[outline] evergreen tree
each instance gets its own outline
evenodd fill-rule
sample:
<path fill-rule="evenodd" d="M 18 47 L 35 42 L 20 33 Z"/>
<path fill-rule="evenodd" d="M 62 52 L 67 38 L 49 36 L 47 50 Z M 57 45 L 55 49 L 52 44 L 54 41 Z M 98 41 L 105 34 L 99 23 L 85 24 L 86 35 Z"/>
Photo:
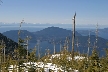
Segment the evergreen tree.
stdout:
<path fill-rule="evenodd" d="M 100 68 L 101 68 L 100 65 L 102 65 L 100 64 L 100 59 L 99 59 L 98 53 L 95 48 L 95 49 L 92 51 L 92 55 L 90 56 L 90 60 L 89 60 L 90 63 L 88 67 L 89 68 L 89 71 L 91 69 L 91 72 L 100 72 Z M 90 67 L 90 68 L 89 67 Z"/>

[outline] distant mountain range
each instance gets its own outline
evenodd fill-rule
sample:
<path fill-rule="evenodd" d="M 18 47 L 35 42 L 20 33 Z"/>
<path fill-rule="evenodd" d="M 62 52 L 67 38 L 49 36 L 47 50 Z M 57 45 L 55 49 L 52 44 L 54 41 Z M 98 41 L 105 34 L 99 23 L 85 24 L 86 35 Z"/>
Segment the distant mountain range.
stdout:
<path fill-rule="evenodd" d="M 72 24 L 62 24 L 64 23 L 60 24 L 61 23 L 56 24 L 44 23 L 46 24 L 38 23 L 23 23 L 22 26 L 21 30 L 22 29 L 23 30 L 27 30 L 31 32 L 33 32 L 41 30 L 48 27 L 55 26 L 53 27 L 58 27 L 70 30 L 72 30 Z M 19 29 L 20 23 L 4 23 L 0 22 L 0 31 L 1 33 L 11 30 L 18 30 Z M 76 24 L 76 30 L 86 30 L 95 29 L 96 27 L 96 25 L 94 24 Z M 99 28 L 104 28 L 108 27 L 106 23 L 106 25 L 102 24 L 103 25 L 99 25 Z"/>
<path fill-rule="evenodd" d="M 18 31 L 20 30 L 13 30 L 5 32 L 2 34 L 13 40 L 16 42 L 18 42 Z M 30 41 L 34 41 L 35 40 L 36 43 L 36 40 L 34 39 L 36 39 L 35 35 L 32 33 L 26 30 L 21 30 L 20 35 L 21 38 L 24 39 L 28 36 L 32 38 L 31 39 Z"/>
<path fill-rule="evenodd" d="M 29 42 L 32 46 L 34 46 L 37 44 L 37 40 L 40 40 L 40 45 L 42 53 L 45 53 L 45 49 L 48 48 L 52 51 L 50 52 L 53 53 L 53 42 L 57 43 L 56 44 L 56 51 L 59 52 L 60 48 L 59 50 L 60 45 L 60 41 L 62 41 L 62 47 L 65 43 L 66 37 L 68 37 L 70 41 L 69 46 L 69 51 L 71 51 L 72 47 L 71 43 L 72 39 L 72 32 L 71 30 L 67 30 L 62 28 L 56 27 L 50 27 L 46 28 L 42 30 L 34 32 L 30 32 L 26 30 L 22 30 L 21 33 L 21 35 L 20 35 L 22 39 L 26 38 L 26 36 L 32 37 L 31 38 Z M 81 53 L 86 52 L 87 52 L 88 45 L 88 41 L 87 41 L 89 37 L 88 36 L 89 32 L 85 31 L 79 31 L 77 32 L 76 30 L 76 38 L 75 36 L 76 40 L 74 41 L 77 41 L 78 38 L 79 45 L 79 49 Z M 98 51 L 99 49 L 100 54 L 103 54 L 103 48 L 107 48 L 107 45 L 106 45 L 108 41 L 108 40 L 101 37 L 98 37 L 98 43 L 96 44 L 98 47 Z M 2 34 L 13 40 L 17 42 L 18 38 L 18 30 L 13 30 L 5 32 Z M 94 33 L 91 33 L 91 37 L 90 35 L 91 40 L 89 41 L 91 41 L 90 50 L 91 51 L 95 45 L 95 43 L 96 37 Z M 76 46 L 76 42 L 75 44 L 75 51 L 77 47 Z M 34 47 L 30 47 L 32 48 Z"/>
<path fill-rule="evenodd" d="M 33 32 L 34 35 L 39 38 L 44 38 L 41 40 L 52 39 L 59 39 L 66 38 L 68 36 L 72 36 L 72 31 L 71 30 L 67 30 L 62 28 L 56 27 L 49 27 L 47 28 L 46 28 L 42 30 L 35 32 Z M 76 36 L 80 36 L 82 35 L 77 32 L 76 33 Z"/>
<path fill-rule="evenodd" d="M 98 29 L 98 36 L 103 38 L 108 39 L 108 28 L 103 28 L 105 29 Z M 82 36 L 86 36 L 89 35 L 89 31 L 90 33 L 90 35 L 96 35 L 96 30 L 92 29 L 93 30 L 78 30 L 77 32 L 81 34 Z"/>
<path fill-rule="evenodd" d="M 38 39 L 42 41 L 50 39 L 54 39 L 58 38 L 56 39 L 62 38 L 60 39 L 65 38 L 68 36 L 72 36 L 72 31 L 71 30 L 67 30 L 62 28 L 56 27 L 49 27 L 47 28 L 46 28 L 42 30 L 35 32 L 30 32 L 26 30 L 21 30 L 20 38 L 21 37 L 23 39 L 27 37 L 27 36 L 31 37 L 31 41 L 30 39 L 31 42 L 36 42 Z M 18 30 L 9 30 L 11 31 L 7 31 L 2 34 L 13 40 L 16 42 L 18 42 Z M 77 32 L 76 31 L 76 36 L 81 36 L 81 34 L 80 34 Z"/>

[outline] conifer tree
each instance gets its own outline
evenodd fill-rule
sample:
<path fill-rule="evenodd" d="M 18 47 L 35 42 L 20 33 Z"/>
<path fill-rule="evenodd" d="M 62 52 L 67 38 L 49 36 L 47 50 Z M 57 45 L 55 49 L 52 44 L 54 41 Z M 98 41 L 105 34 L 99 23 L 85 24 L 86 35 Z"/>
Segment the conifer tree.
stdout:
<path fill-rule="evenodd" d="M 91 69 L 92 72 L 99 72 L 100 70 L 100 60 L 98 54 L 98 53 L 95 48 L 92 52 L 92 54 L 90 58 L 91 65 L 90 63 L 89 67 L 93 67 Z"/>
<path fill-rule="evenodd" d="M 103 71 L 107 72 L 108 70 L 108 49 L 106 47 L 105 52 L 106 53 L 105 57 L 102 57 L 101 59 L 101 63 L 100 61 L 101 65 L 100 66 L 102 71 Z"/>

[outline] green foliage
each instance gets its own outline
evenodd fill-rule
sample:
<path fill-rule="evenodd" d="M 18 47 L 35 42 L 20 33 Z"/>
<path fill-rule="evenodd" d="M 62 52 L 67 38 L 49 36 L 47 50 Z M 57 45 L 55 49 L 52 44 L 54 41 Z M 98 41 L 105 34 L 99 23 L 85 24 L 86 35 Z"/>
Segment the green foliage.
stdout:
<path fill-rule="evenodd" d="M 28 72 L 37 72 L 35 71 L 37 70 L 32 67 L 28 69 Z"/>
<path fill-rule="evenodd" d="M 29 60 L 30 61 L 34 62 L 37 61 L 36 54 L 35 56 L 36 52 L 34 51 L 33 51 L 30 53 Z"/>
<path fill-rule="evenodd" d="M 39 60 L 37 61 L 43 61 L 45 63 L 52 62 L 52 63 L 57 65 L 57 67 L 61 67 L 64 70 L 68 72 L 72 72 L 75 68 L 75 70 L 79 70 L 79 72 L 108 72 L 108 49 L 105 49 L 106 53 L 106 56 L 105 57 L 101 57 L 100 59 L 99 54 L 97 51 L 97 50 L 94 49 L 92 52 L 91 56 L 88 57 L 88 59 L 86 54 L 80 54 L 81 56 L 85 57 L 84 59 L 80 60 L 74 60 L 70 59 L 69 61 L 68 57 L 72 58 L 71 57 L 70 51 L 69 53 L 65 48 L 62 52 L 59 53 L 61 53 L 59 57 L 57 57 L 57 56 L 51 59 L 50 60 L 51 56 L 52 55 L 47 55 L 43 57 Z M 24 40 L 20 38 L 18 39 L 19 41 L 18 46 L 14 51 L 15 54 L 13 55 L 17 57 L 16 58 L 15 60 L 13 57 L 14 56 L 10 54 L 6 57 L 6 62 L 4 63 L 3 61 L 0 65 L 0 69 L 5 70 L 6 70 L 5 72 L 9 71 L 8 70 L 9 65 L 17 65 L 19 66 L 19 71 L 22 72 L 23 72 L 22 66 L 21 68 L 19 65 L 22 65 L 25 61 L 26 63 L 27 50 L 21 45 L 24 44 Z M 37 62 L 36 53 L 36 49 L 34 48 L 29 54 L 28 58 L 29 62 Z M 32 67 L 34 66 L 32 64 L 30 68 L 28 68 L 29 71 L 27 72 L 32 72 L 41 71 L 39 72 L 43 71 L 42 72 L 44 71 L 43 68 L 40 68 L 38 71 L 36 67 Z M 3 55 L 1 52 L 3 48 L 3 45 L 0 45 L 0 58 L 4 56 Z M 76 56 L 80 55 L 79 54 L 78 52 L 75 52 L 74 55 Z M 61 72 L 60 69 L 59 72 Z M 52 72 L 54 71 L 49 71 Z"/>
<path fill-rule="evenodd" d="M 101 70 L 105 71 L 106 72 L 108 71 L 108 49 L 106 47 L 105 52 L 106 52 L 106 56 L 102 58 L 101 59 L 100 64 L 101 62 Z"/>
<path fill-rule="evenodd" d="M 25 42 L 24 41 L 24 40 L 20 38 L 19 37 L 19 42 L 20 44 Z"/>

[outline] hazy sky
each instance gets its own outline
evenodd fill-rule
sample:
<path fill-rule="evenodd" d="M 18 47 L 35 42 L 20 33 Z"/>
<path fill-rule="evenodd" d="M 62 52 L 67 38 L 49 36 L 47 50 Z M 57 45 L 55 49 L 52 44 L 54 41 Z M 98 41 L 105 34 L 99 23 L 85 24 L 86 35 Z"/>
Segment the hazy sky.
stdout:
<path fill-rule="evenodd" d="M 96 24 L 98 22 L 100 24 L 108 24 L 108 0 L 2 0 L 3 2 L 2 4 L 1 2 L 0 11 L 0 22 L 4 22 L 8 23 L 19 22 L 24 18 L 25 22 L 30 23 L 66 23 L 70 24 L 72 23 L 72 19 L 74 15 L 74 14 L 76 10 L 76 23 L 79 24 Z"/>

